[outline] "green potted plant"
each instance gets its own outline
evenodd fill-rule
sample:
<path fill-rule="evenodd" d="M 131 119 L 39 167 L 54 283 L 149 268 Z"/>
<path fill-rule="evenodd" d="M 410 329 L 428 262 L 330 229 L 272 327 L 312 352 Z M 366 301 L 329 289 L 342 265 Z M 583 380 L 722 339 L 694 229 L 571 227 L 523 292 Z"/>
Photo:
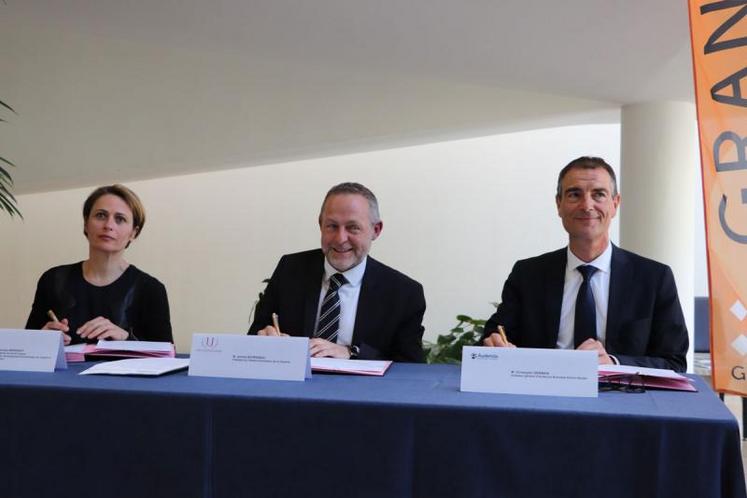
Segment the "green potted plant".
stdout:
<path fill-rule="evenodd" d="M 11 162 L 3 157 L 0 156 L 0 210 L 7 212 L 12 217 L 16 215 L 22 218 L 22 216 L 17 206 L 17 202 L 11 191 L 13 185 L 13 181 L 11 175 L 6 169 L 7 166 L 14 167 L 15 165 Z M 15 114 L 16 114 L 15 110 L 7 104 L 0 100 L 0 106 L 5 109 Z M 6 119 L 0 117 L 0 122 L 6 122 Z"/>
<path fill-rule="evenodd" d="M 466 315 L 461 314 L 456 317 L 458 324 L 447 333 L 439 335 L 435 343 L 424 341 L 423 345 L 427 363 L 437 363 L 460 364 L 462 356 L 462 346 L 479 346 L 484 330 L 486 320 L 480 319 L 475 319 Z M 490 302 L 497 310 L 499 303 L 497 302 Z"/>
<path fill-rule="evenodd" d="M 469 346 L 478 345 L 483 333 L 486 320 L 474 319 L 466 315 L 457 315 L 457 325 L 445 334 L 439 335 L 435 343 L 424 342 L 424 348 L 426 355 L 426 359 L 428 363 L 437 363 L 460 364 L 462 356 L 462 346 Z"/>

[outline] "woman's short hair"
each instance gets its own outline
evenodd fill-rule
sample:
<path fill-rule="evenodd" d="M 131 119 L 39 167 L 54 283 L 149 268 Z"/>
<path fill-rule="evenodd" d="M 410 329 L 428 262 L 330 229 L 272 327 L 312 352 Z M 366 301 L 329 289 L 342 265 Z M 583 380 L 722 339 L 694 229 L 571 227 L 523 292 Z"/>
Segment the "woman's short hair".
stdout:
<path fill-rule="evenodd" d="M 135 193 L 128 188 L 120 184 L 113 184 L 115 185 L 101 186 L 94 190 L 88 197 L 84 203 L 83 208 L 83 216 L 84 222 L 88 219 L 95 203 L 100 197 L 108 194 L 117 196 L 125 202 L 132 212 L 133 218 L 133 228 L 136 230 L 135 237 L 139 237 L 145 222 L 145 211 L 141 201 Z"/>

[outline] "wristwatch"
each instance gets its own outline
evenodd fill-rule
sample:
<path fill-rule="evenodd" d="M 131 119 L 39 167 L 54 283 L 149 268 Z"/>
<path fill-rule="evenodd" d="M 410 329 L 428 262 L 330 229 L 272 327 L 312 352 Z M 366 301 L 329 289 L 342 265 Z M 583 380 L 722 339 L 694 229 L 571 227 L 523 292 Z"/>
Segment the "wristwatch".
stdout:
<path fill-rule="evenodd" d="M 355 345 L 351 345 L 347 348 L 349 349 L 350 359 L 357 359 L 360 354 L 360 348 Z"/>

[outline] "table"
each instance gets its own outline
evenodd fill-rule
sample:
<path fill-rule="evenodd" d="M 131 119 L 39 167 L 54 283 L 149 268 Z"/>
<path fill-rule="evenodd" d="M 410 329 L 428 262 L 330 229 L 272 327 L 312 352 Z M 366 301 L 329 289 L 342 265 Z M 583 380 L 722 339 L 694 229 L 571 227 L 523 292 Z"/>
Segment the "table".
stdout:
<path fill-rule="evenodd" d="M 316 374 L 305 382 L 259 381 L 189 377 L 183 372 L 158 378 L 76 376 L 90 364 L 76 364 L 66 371 L 50 373 L 0 372 L 0 496 L 9 498 L 42 497 L 286 497 L 547 497 L 746 497 L 737 422 L 706 384 L 696 377 L 697 393 L 650 391 L 643 393 L 604 392 L 597 399 L 460 393 L 458 366 L 394 364 L 384 378 Z"/>

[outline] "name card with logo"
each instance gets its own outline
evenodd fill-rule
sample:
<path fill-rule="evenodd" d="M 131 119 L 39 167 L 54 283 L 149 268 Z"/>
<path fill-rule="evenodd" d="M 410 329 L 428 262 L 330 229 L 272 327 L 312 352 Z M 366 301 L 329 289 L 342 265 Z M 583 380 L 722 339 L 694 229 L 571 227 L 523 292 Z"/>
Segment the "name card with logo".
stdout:
<path fill-rule="evenodd" d="M 32 330 L 0 329 L 0 370 L 43 372 L 52 372 L 56 369 L 67 369 L 67 364 L 64 352 L 64 343 L 62 333 L 58 331 L 46 330 Z"/>
<path fill-rule="evenodd" d="M 308 337 L 273 337 L 230 334 L 193 334 L 188 375 L 193 376 L 226 377 L 252 379 L 301 381 L 311 377 Z"/>
<path fill-rule="evenodd" d="M 593 351 L 559 350 L 549 349 L 518 348 L 464 347 L 462 351 L 461 391 L 495 393 L 589 397 L 598 397 L 597 353 Z"/>

